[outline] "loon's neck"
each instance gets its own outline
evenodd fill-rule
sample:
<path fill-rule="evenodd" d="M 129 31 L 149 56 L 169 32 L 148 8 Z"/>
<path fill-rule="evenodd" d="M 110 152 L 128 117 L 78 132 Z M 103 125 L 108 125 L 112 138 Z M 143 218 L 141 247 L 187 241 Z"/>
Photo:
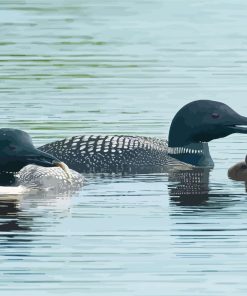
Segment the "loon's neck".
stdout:
<path fill-rule="evenodd" d="M 209 152 L 209 148 L 208 143 L 191 143 L 183 146 L 173 147 L 169 147 L 168 145 L 168 155 L 182 162 L 195 166 L 213 168 L 214 164 Z"/>

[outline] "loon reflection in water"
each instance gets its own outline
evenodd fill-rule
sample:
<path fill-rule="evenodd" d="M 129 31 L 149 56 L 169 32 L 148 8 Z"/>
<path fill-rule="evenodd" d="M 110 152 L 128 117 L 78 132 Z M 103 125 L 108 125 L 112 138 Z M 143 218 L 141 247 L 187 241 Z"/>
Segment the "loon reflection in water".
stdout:
<path fill-rule="evenodd" d="M 32 188 L 47 189 L 49 186 L 57 189 L 75 186 L 76 187 L 83 185 L 84 179 L 78 172 L 71 172 L 71 180 L 68 179 L 66 166 L 63 164 L 55 157 L 39 150 L 35 148 L 29 135 L 25 132 L 20 130 L 3 128 L 4 129 L 0 129 L 0 187 L 0 193 L 6 194 L 7 193 L 14 194 L 23 193 L 26 188 Z"/>
<path fill-rule="evenodd" d="M 208 142 L 214 139 L 221 138 L 234 133 L 247 133 L 247 118 L 242 116 L 237 113 L 224 103 L 208 100 L 200 100 L 189 103 L 179 110 L 173 119 L 170 128 L 168 141 L 149 137 L 129 136 L 78 136 L 53 142 L 40 147 L 40 150 L 51 154 L 63 161 L 71 168 L 78 172 L 107 173 L 127 172 L 128 173 L 146 173 L 163 172 L 166 165 L 177 166 L 181 165 L 212 168 L 214 164 L 209 152 Z"/>
<path fill-rule="evenodd" d="M 168 187 L 171 200 L 180 205 L 188 205 L 190 206 L 203 204 L 208 201 L 209 197 L 209 177 L 210 169 L 206 168 L 194 168 L 189 170 L 173 170 L 169 171 L 169 176 L 168 180 L 169 182 Z"/>
<path fill-rule="evenodd" d="M 215 185 L 209 182 L 209 178 L 211 169 L 205 168 L 194 168 L 190 170 L 170 170 L 168 173 L 168 185 L 170 200 L 172 205 L 180 206 L 186 210 L 179 210 L 178 214 L 179 213 L 188 214 L 194 211 L 198 213 L 198 210 L 202 211 L 206 211 L 209 209 L 213 210 L 217 210 L 225 208 L 231 206 L 244 198 L 241 193 L 234 193 L 226 188 L 226 184 L 221 184 L 217 183 L 217 190 L 214 189 Z"/>

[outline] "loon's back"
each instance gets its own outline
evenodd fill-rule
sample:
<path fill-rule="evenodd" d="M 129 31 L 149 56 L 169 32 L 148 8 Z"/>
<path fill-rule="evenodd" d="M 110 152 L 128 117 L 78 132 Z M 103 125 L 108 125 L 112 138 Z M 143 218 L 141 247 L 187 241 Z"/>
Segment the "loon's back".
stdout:
<path fill-rule="evenodd" d="M 168 163 L 168 150 L 167 141 L 148 137 L 122 136 L 98 136 L 76 136 L 71 138 L 53 142 L 37 148 L 43 151 L 49 153 L 67 164 L 72 169 L 78 172 L 95 173 L 118 173 L 122 172 L 135 173 L 142 173 L 162 171 L 162 168 Z"/>
<path fill-rule="evenodd" d="M 43 190 L 57 190 L 55 191 L 71 190 L 79 188 L 83 186 L 85 182 L 85 180 L 83 176 L 77 172 L 70 170 L 70 179 L 66 174 L 61 168 L 57 167 L 52 167 L 46 168 L 41 166 L 33 165 L 27 165 L 18 172 L 15 177 L 16 179 L 16 184 L 24 186 L 28 188 Z"/>
<path fill-rule="evenodd" d="M 73 192 L 81 188 L 85 183 L 85 178 L 80 174 L 72 170 L 69 170 L 69 176 L 59 167 L 44 167 L 30 164 L 22 168 L 19 172 L 12 174 L 0 175 L 1 178 L 5 177 L 5 183 L 0 182 L 0 196 L 3 195 L 5 199 L 5 195 L 20 195 L 29 192 L 34 189 L 44 191 L 50 191 L 65 194 L 63 193 Z"/>

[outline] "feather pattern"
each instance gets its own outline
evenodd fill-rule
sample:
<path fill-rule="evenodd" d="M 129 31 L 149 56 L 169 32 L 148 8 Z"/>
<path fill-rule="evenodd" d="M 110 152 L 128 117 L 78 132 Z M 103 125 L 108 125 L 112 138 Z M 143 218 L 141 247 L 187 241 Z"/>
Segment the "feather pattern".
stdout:
<path fill-rule="evenodd" d="M 102 172 L 107 173 L 112 173 L 127 172 L 140 173 L 144 172 L 161 171 L 168 162 L 168 148 L 167 141 L 149 137 L 122 136 L 91 136 L 75 136 L 68 139 L 59 140 L 45 145 L 38 148 L 42 151 L 49 153 L 67 164 L 72 169 L 79 172 L 94 173 L 98 173 Z"/>

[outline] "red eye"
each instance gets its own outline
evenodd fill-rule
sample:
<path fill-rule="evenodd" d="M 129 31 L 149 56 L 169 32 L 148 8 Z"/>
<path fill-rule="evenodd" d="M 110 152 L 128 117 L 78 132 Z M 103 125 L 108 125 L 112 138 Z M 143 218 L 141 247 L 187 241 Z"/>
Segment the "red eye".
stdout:
<path fill-rule="evenodd" d="M 216 119 L 220 117 L 221 116 L 217 113 L 213 113 L 211 114 L 212 118 Z"/>
<path fill-rule="evenodd" d="M 13 151 L 16 150 L 16 146 L 12 145 L 9 145 L 9 149 Z"/>

